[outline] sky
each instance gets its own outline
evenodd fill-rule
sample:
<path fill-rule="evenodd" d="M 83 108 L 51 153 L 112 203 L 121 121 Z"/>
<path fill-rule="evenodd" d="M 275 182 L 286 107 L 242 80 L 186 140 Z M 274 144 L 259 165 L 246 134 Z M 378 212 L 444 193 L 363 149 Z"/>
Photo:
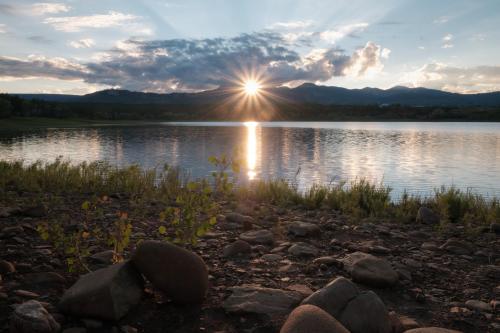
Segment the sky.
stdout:
<path fill-rule="evenodd" d="M 208 90 L 253 78 L 271 86 L 296 86 L 306 82 L 351 88 L 375 87 L 385 89 L 398 85 L 431 88 L 462 93 L 500 91 L 500 0 L 350 0 L 346 1 L 306 0 L 175 0 L 170 1 L 148 0 L 96 0 L 43 2 L 15 0 L 0 0 L 0 92 L 84 94 L 110 88 L 163 93 Z"/>

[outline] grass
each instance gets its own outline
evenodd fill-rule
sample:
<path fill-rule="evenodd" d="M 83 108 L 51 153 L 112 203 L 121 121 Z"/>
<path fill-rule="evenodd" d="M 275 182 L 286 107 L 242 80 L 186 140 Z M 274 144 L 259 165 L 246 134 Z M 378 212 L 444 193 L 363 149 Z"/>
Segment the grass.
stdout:
<path fill-rule="evenodd" d="M 302 192 L 294 185 L 284 180 L 259 180 L 246 185 L 240 185 L 232 188 L 232 200 L 251 200 L 286 207 L 295 207 L 303 209 L 324 209 L 333 210 L 357 220 L 368 218 L 388 219 L 403 222 L 414 222 L 419 208 L 425 206 L 440 214 L 442 224 L 457 223 L 474 226 L 488 224 L 500 221 L 500 202 L 497 198 L 487 199 L 480 195 L 452 187 L 447 188 L 443 187 L 436 189 L 434 195 L 425 198 L 404 194 L 398 202 L 391 201 L 391 189 L 381 184 L 373 184 L 363 179 L 351 182 L 334 185 L 314 185 L 306 191 Z M 57 160 L 51 163 L 43 163 L 25 164 L 20 161 L 12 162 L 0 161 L 0 198 L 8 197 L 8 191 L 34 192 L 65 194 L 84 194 L 107 195 L 116 193 L 143 200 L 151 200 L 175 198 L 188 183 L 188 177 L 178 169 L 167 167 L 160 169 L 144 170 L 137 166 L 117 168 L 104 163 L 85 163 L 73 165 L 66 161 Z"/>

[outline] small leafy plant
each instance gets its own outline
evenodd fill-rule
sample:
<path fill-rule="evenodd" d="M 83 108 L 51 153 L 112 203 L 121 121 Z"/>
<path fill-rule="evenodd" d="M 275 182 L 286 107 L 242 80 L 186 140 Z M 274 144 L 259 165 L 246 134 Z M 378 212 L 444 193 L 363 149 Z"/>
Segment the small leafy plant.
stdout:
<path fill-rule="evenodd" d="M 181 190 L 175 200 L 175 206 L 167 207 L 164 211 L 160 213 L 160 222 L 168 222 L 167 226 L 162 225 L 158 228 L 158 232 L 165 237 L 166 240 L 182 244 L 190 244 L 195 245 L 199 237 L 207 233 L 216 222 L 216 215 L 218 207 L 212 196 L 214 192 L 206 180 L 194 182 L 188 182 L 186 186 Z"/>

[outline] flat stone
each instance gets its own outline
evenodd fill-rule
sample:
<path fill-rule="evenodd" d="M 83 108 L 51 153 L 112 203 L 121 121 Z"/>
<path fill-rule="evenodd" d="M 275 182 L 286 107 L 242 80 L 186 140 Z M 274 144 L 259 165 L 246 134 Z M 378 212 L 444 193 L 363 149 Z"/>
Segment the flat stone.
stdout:
<path fill-rule="evenodd" d="M 304 333 L 308 332 L 317 333 L 350 333 L 341 323 L 320 308 L 313 305 L 301 305 L 292 311 L 280 331 L 280 333 Z"/>
<path fill-rule="evenodd" d="M 248 231 L 240 235 L 240 238 L 245 241 L 251 244 L 257 244 L 272 245 L 274 242 L 274 237 L 271 231 L 262 229 L 260 230 Z"/>
<path fill-rule="evenodd" d="M 245 215 L 234 212 L 233 212 L 226 214 L 225 218 L 227 220 L 226 221 L 240 224 L 249 223 L 254 223 L 254 218 L 250 216 Z"/>
<path fill-rule="evenodd" d="M 361 252 L 357 252 L 350 254 L 345 258 L 343 260 L 346 270 L 350 273 L 354 281 L 365 284 L 370 286 L 383 288 L 392 286 L 396 284 L 399 278 L 398 274 L 392 267 L 388 261 L 384 259 L 376 257 L 372 255 Z"/>
<path fill-rule="evenodd" d="M 319 252 L 318 249 L 313 246 L 306 243 L 300 242 L 296 243 L 295 243 L 288 249 L 288 253 L 295 256 L 300 257 L 312 257 L 317 256 Z"/>
<path fill-rule="evenodd" d="M 95 318 L 107 320 L 118 320 L 124 316 L 131 308 L 138 304 L 143 294 L 143 281 L 141 275 L 130 262 L 122 262 L 84 275 L 69 289 L 64 294 L 59 304 L 60 310 L 64 313 L 70 314 L 78 317 L 91 318 Z"/>
<path fill-rule="evenodd" d="M 15 272 L 15 267 L 11 262 L 4 260 L 0 260 L 0 274 L 7 274 Z"/>
<path fill-rule="evenodd" d="M 249 285 L 243 285 L 229 288 L 232 293 L 223 303 L 223 308 L 229 313 L 251 313 L 275 315 L 276 314 L 287 314 L 304 298 L 300 292 L 275 289 Z"/>
<path fill-rule="evenodd" d="M 470 309 L 482 312 L 490 312 L 493 310 L 490 304 L 487 303 L 479 300 L 469 300 L 465 302 L 465 306 Z"/>
<path fill-rule="evenodd" d="M 296 221 L 292 222 L 288 225 L 288 233 L 292 234 L 295 236 L 301 237 L 312 236 L 320 234 L 320 228 L 316 224 L 304 222 Z"/>
<path fill-rule="evenodd" d="M 10 333 L 54 333 L 60 331 L 60 325 L 44 307 L 39 301 L 31 300 L 16 307 L 11 317 L 10 324 Z"/>

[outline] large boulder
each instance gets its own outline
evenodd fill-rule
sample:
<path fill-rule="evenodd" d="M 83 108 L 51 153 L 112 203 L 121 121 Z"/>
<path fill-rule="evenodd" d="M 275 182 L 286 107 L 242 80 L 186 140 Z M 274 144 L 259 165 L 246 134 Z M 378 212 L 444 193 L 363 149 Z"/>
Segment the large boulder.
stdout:
<path fill-rule="evenodd" d="M 313 333 L 350 333 L 340 322 L 318 307 L 311 305 L 303 305 L 296 308 L 289 316 L 280 331 L 280 333 L 306 333 L 304 332 Z"/>
<path fill-rule="evenodd" d="M 261 229 L 262 230 L 248 231 L 240 235 L 240 238 L 245 241 L 251 244 L 255 244 L 272 245 L 274 242 L 274 237 L 271 231 L 267 230 Z"/>
<path fill-rule="evenodd" d="M 59 304 L 60 310 L 64 313 L 80 317 L 84 317 L 97 318 L 107 320 L 118 320 L 124 316 L 130 309 L 139 303 L 143 293 L 143 280 L 140 274 L 130 262 L 124 262 L 83 275 L 72 287 L 65 292 Z"/>
<path fill-rule="evenodd" d="M 280 315 L 289 313 L 295 306 L 299 304 L 303 297 L 301 293 L 296 291 L 289 291 L 250 285 L 243 285 L 230 288 L 228 289 L 233 292 L 225 301 L 223 305 L 224 309 L 230 313 L 252 313 L 273 315 L 277 314 Z"/>
<path fill-rule="evenodd" d="M 12 314 L 10 322 L 10 329 L 11 333 L 52 333 L 59 332 L 60 326 L 52 316 L 42 305 L 42 304 L 35 300 L 31 300 L 17 306 Z"/>
<path fill-rule="evenodd" d="M 346 278 L 340 277 L 334 280 L 324 287 L 303 300 L 302 304 L 311 304 L 319 307 L 338 320 L 352 333 L 391 333 L 391 322 L 386 308 L 384 304 L 376 294 L 370 291 L 366 292 L 361 292 L 356 285 Z"/>
<path fill-rule="evenodd" d="M 387 260 L 362 252 L 357 252 L 350 254 L 342 260 L 346 269 L 351 275 L 354 281 L 370 286 L 382 288 L 392 286 L 396 284 L 399 278 L 398 274 Z"/>
<path fill-rule="evenodd" d="M 175 302 L 185 304 L 195 304 L 203 302 L 208 288 L 208 270 L 202 258 L 194 253 L 170 243 L 158 241 L 142 241 L 132 256 L 132 262 L 147 279 L 156 287 L 164 292 Z"/>

